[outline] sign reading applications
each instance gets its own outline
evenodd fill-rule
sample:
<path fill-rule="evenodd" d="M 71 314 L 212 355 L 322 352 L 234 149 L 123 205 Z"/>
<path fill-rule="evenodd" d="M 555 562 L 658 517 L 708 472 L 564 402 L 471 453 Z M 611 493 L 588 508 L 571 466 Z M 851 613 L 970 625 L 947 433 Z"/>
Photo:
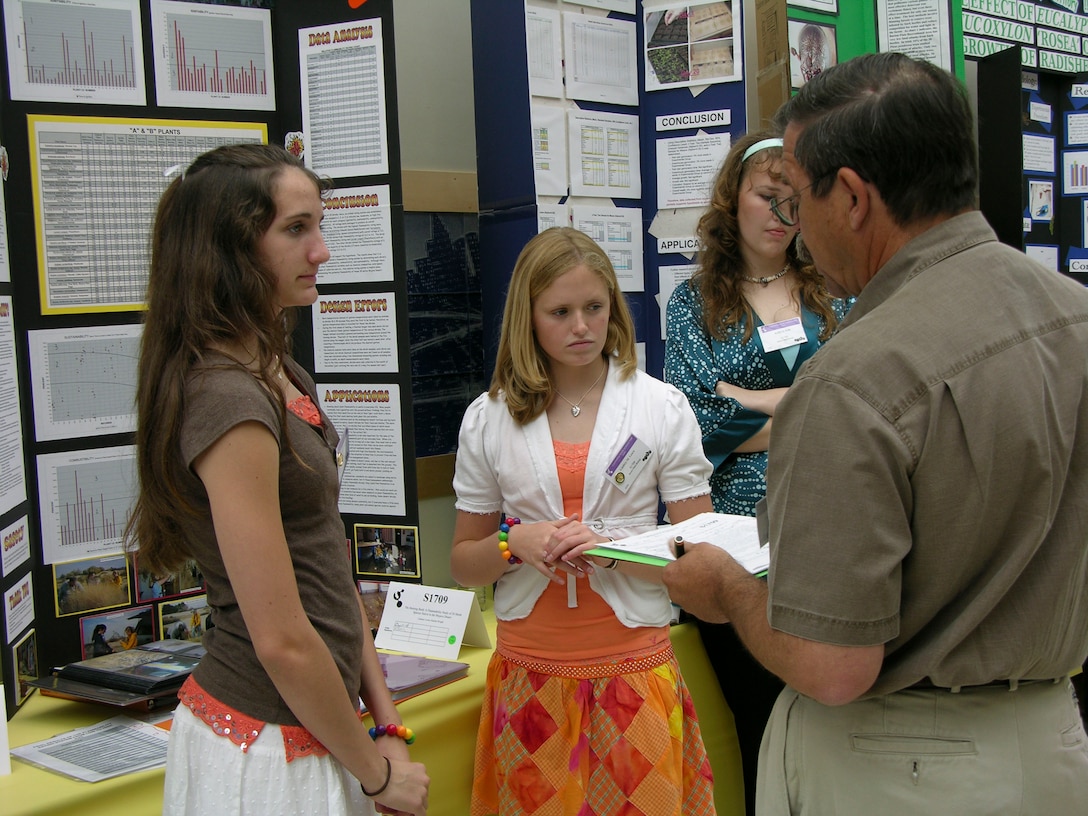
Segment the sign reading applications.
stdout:
<path fill-rule="evenodd" d="M 693 236 L 681 236 L 679 237 L 663 237 L 658 239 L 658 250 L 659 254 L 672 253 L 689 253 L 696 252 L 700 249 L 699 239 Z"/>

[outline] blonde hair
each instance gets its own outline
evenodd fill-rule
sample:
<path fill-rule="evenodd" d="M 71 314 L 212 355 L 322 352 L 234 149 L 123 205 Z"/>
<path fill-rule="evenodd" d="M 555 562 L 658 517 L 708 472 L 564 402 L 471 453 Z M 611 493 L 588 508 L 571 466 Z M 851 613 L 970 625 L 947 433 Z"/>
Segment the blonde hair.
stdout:
<path fill-rule="evenodd" d="M 603 352 L 619 370 L 622 380 L 630 377 L 637 367 L 634 324 L 610 259 L 597 243 L 580 231 L 567 227 L 555 227 L 538 234 L 526 244 L 516 261 L 507 293 L 496 362 L 489 393 L 493 399 L 502 392 L 511 415 L 518 424 L 526 424 L 542 413 L 554 398 L 554 391 L 549 375 L 549 359 L 535 338 L 532 321 L 533 301 L 559 277 L 577 266 L 584 265 L 599 277 L 609 292 L 609 320 Z"/>

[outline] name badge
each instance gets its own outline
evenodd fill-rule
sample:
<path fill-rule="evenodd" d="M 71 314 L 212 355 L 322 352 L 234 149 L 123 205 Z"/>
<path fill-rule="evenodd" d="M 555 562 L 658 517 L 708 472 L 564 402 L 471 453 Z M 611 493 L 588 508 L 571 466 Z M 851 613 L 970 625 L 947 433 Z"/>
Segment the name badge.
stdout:
<path fill-rule="evenodd" d="M 342 483 L 343 476 L 346 468 L 349 452 L 349 428 L 345 426 L 343 429 L 336 447 L 335 454 L 335 458 L 338 474 L 338 480 Z"/>
<path fill-rule="evenodd" d="M 609 481 L 622 492 L 626 493 L 645 466 L 652 452 L 645 443 L 637 439 L 634 435 L 630 435 L 620 450 L 612 460 L 607 468 L 606 475 Z"/>
<path fill-rule="evenodd" d="M 759 326 L 758 331 L 765 351 L 770 352 L 805 343 L 807 339 L 801 319 L 797 316 L 789 319 L 775 323 Z"/>

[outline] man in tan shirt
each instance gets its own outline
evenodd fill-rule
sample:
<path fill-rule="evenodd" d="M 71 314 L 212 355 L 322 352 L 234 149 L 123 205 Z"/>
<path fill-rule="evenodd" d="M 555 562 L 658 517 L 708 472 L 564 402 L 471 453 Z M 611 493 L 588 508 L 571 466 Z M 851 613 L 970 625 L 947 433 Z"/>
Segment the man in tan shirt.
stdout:
<path fill-rule="evenodd" d="M 1088 743 L 1067 678 L 1088 656 L 1088 291 L 1001 244 L 974 206 L 977 168 L 970 110 L 962 87 L 944 70 L 897 54 L 873 54 L 853 59 L 813 79 L 780 112 L 785 170 L 796 193 L 772 204 L 781 221 L 800 224 L 804 241 L 829 284 L 859 298 L 836 335 L 805 365 L 776 413 L 763 515 L 772 553 L 769 581 L 754 579 L 718 548 L 696 544 L 664 572 L 673 600 L 703 620 L 732 622 L 754 656 L 787 682 L 763 737 L 756 811 L 765 814 L 1050 814 L 1080 812 L 1088 798 Z"/>

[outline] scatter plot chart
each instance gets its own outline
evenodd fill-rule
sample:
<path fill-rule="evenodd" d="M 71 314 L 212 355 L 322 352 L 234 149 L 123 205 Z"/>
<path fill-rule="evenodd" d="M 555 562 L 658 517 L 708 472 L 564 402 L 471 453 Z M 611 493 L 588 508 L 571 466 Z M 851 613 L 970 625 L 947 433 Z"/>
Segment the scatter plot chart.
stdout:
<path fill-rule="evenodd" d="M 135 428 L 135 403 L 136 367 L 140 342 L 140 325 L 33 331 L 29 334 L 35 431 L 38 441 L 132 432 Z"/>

